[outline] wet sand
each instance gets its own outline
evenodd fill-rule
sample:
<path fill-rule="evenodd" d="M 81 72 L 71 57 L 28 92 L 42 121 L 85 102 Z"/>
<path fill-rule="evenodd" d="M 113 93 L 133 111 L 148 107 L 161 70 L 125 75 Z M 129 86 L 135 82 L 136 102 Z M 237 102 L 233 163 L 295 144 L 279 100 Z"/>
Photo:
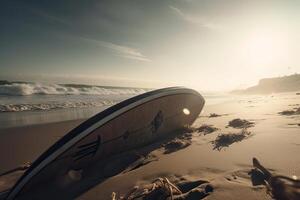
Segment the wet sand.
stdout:
<path fill-rule="evenodd" d="M 47 149 L 56 141 L 60 138 L 70 130 L 79 124 L 82 120 L 72 120 L 74 121 L 69 121 L 54 123 L 34 125 L 21 127 L 0 129 L 0 145 L 1 151 L 0 156 L 2 160 L 0 170 L 0 174 L 3 172 L 28 162 L 31 162 L 38 157 L 41 153 Z"/>
<path fill-rule="evenodd" d="M 64 198 L 93 199 L 111 199 L 112 192 L 122 196 L 135 186 L 142 186 L 150 183 L 159 177 L 167 177 L 179 185 L 183 180 L 192 182 L 202 180 L 213 186 L 213 190 L 204 199 L 272 199 L 267 195 L 264 185 L 253 186 L 249 173 L 252 168 L 252 158 L 256 157 L 275 173 L 300 177 L 300 127 L 296 124 L 300 124 L 300 114 L 282 115 L 280 112 L 297 108 L 296 104 L 300 103 L 300 97 L 295 95 L 280 95 L 264 96 L 239 97 L 234 101 L 216 105 L 205 106 L 203 111 L 191 130 L 187 130 L 183 135 L 179 135 L 135 151 L 140 153 L 138 157 L 133 151 L 110 160 L 111 164 L 107 166 L 95 166 L 90 169 L 86 180 L 77 185 L 78 191 L 71 190 Z M 0 129 L 0 146 L 1 164 L 0 173 L 24 163 L 32 161 L 65 133 L 81 122 L 79 121 L 72 121 L 24 127 L 5 129 Z M 215 148 L 216 141 L 221 135 L 232 134 L 240 134 L 244 130 L 248 131 L 245 137 L 238 136 L 238 139 L 226 138 L 225 142 L 218 143 L 220 148 Z M 252 122 L 251 126 L 240 128 L 229 126 L 229 122 L 237 118 Z M 122 166 L 113 172 L 105 172 L 108 176 L 102 180 L 96 180 L 100 169 L 105 170 L 109 166 Z M 217 128 L 207 134 L 202 133 L 198 130 L 204 124 Z M 219 117 L 210 117 L 212 113 L 217 113 Z"/>

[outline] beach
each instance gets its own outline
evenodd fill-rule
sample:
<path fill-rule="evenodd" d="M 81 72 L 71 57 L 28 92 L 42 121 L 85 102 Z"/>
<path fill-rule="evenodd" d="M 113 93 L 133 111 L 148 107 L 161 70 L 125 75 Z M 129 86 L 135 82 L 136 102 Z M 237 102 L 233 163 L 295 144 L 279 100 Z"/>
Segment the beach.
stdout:
<path fill-rule="evenodd" d="M 149 1 L 145 0 L 134 1 L 130 0 L 114 1 L 105 0 L 79 1 L 16 1 L 1 1 L 0 64 L 0 200 L 186 200 L 253 200 L 300 200 L 300 22 L 300 1 L 288 0 L 284 1 L 186 0 Z"/>
<path fill-rule="evenodd" d="M 300 96 L 293 93 L 283 93 L 268 95 L 236 96 L 229 101 L 205 105 L 203 110 L 185 137 L 175 135 L 167 140 L 159 142 L 135 151 L 144 152 L 148 148 L 144 157 L 147 162 L 142 162 L 137 167 L 133 167 L 133 163 L 122 163 L 124 166 L 104 179 L 94 180 L 98 173 L 96 166 L 92 167 L 85 181 L 85 186 L 77 191 L 67 191 L 74 194 L 64 194 L 66 198 L 89 199 L 112 199 L 111 195 L 114 191 L 118 195 L 124 195 L 135 186 L 141 186 L 150 183 L 159 177 L 166 177 L 176 183 L 201 180 L 210 185 L 214 189 L 202 198 L 207 199 L 271 199 L 263 185 L 254 185 L 251 178 L 252 158 L 256 157 L 275 174 L 282 174 L 289 176 L 300 177 L 300 136 L 299 132 L 300 115 L 296 113 L 289 114 L 279 113 L 286 110 L 293 111 L 300 107 Z M 73 120 L 5 128 L 0 128 L 0 145 L 1 163 L 0 174 L 27 162 L 32 162 L 56 141 L 73 128 L 80 124 L 84 119 Z M 0 188 L 9 187 L 23 172 L 19 172 L 13 179 L 7 175 L 0 178 Z M 242 130 L 247 132 L 236 140 L 221 142 L 220 136 L 226 134 L 243 134 Z M 247 120 L 248 126 L 231 127 L 229 122 L 235 119 Z M 199 129 L 204 125 L 216 128 L 211 131 Z M 179 145 L 171 146 L 175 139 Z M 121 156 L 116 158 L 122 160 Z"/>

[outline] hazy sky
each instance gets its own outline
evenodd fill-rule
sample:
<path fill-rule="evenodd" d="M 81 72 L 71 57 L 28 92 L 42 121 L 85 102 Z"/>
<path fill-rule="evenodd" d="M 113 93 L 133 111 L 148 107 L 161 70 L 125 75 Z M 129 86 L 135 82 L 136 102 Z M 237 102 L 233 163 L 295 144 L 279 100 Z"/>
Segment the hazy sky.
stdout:
<path fill-rule="evenodd" d="M 176 85 L 182 85 L 207 90 L 234 89 L 256 84 L 259 78 L 286 75 L 300 71 L 300 1 L 296 0 L 269 1 L 259 0 L 197 0 L 109 0 L 105 1 L 87 0 L 2 0 L 0 4 L 0 79 L 8 79 L 105 84 L 130 86 L 153 87 Z"/>

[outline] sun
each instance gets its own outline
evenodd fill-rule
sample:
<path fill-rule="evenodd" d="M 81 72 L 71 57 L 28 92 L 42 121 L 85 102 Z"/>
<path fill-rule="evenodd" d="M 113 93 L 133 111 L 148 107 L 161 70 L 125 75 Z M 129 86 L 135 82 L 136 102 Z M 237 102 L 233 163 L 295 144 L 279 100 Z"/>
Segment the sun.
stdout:
<path fill-rule="evenodd" d="M 265 65 L 272 64 L 285 55 L 285 42 L 284 42 L 286 38 L 279 34 L 279 32 L 273 31 L 256 31 L 249 35 L 245 40 L 243 44 L 243 51 L 244 55 L 248 62 L 253 63 L 251 64 Z"/>

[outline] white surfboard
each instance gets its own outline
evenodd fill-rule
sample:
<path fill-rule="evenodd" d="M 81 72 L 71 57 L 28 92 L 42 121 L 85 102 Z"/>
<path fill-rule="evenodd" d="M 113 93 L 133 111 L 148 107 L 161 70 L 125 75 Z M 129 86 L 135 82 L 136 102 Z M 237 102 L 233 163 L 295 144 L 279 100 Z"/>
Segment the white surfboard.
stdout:
<path fill-rule="evenodd" d="M 57 177 L 67 174 L 73 171 L 83 170 L 88 166 L 103 159 L 116 154 L 145 145 L 166 136 L 175 131 L 191 125 L 199 115 L 205 103 L 204 98 L 196 91 L 191 89 L 179 87 L 168 88 L 151 91 L 126 100 L 103 111 L 87 120 L 71 131 L 53 145 L 37 159 L 17 182 L 10 191 L 7 197 L 9 200 L 22 198 L 23 195 L 37 189 L 42 183 L 50 181 Z"/>

